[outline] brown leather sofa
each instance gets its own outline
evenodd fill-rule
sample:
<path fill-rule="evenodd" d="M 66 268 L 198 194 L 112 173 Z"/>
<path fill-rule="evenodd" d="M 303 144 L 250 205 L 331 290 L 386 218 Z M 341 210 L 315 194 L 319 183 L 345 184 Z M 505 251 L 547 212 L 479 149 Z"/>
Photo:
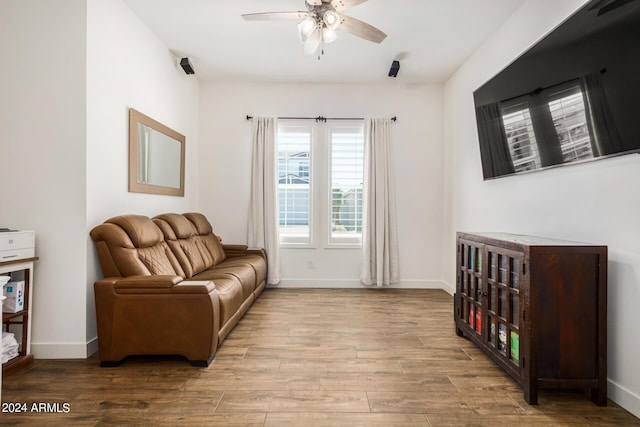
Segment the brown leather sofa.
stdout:
<path fill-rule="evenodd" d="M 195 366 L 208 366 L 213 359 L 218 346 L 265 288 L 267 273 L 266 255 L 263 249 L 249 249 L 244 245 L 222 245 L 214 233 L 208 220 L 200 213 L 165 214 L 150 218 L 139 215 L 126 215 L 114 217 L 95 227 L 90 234 L 95 243 L 99 260 L 105 278 L 94 283 L 100 361 L 102 366 L 117 366 L 127 355 L 182 355 Z"/>

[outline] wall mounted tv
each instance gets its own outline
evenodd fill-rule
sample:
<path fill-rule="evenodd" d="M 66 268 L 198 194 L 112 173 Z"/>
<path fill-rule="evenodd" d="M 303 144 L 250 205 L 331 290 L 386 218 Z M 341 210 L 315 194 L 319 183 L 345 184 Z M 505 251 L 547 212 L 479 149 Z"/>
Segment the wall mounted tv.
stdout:
<path fill-rule="evenodd" d="M 484 179 L 487 179 L 618 155 L 640 152 L 640 0 L 592 0 L 493 78 L 474 92 L 474 98 Z"/>

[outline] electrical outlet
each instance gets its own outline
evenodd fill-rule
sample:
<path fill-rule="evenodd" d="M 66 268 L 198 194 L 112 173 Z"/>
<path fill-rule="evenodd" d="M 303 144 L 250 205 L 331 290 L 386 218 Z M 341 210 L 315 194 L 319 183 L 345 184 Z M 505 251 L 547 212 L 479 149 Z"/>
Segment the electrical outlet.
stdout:
<path fill-rule="evenodd" d="M 314 265 L 313 261 L 308 261 L 307 268 L 310 269 L 314 269 Z"/>

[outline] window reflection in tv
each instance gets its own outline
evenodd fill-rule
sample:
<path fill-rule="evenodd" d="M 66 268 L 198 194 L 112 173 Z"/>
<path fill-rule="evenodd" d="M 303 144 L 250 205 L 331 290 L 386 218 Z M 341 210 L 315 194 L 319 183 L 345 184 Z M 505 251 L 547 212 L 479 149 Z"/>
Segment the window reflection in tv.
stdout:
<path fill-rule="evenodd" d="M 483 174 L 486 179 L 616 155 L 640 152 L 640 0 L 592 0 L 571 17 L 474 93 Z"/>

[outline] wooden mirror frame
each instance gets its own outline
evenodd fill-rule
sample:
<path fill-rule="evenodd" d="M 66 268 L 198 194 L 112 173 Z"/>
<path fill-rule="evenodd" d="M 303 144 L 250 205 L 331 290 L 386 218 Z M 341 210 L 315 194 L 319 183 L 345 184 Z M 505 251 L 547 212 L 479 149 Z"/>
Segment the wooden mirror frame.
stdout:
<path fill-rule="evenodd" d="M 132 108 L 129 111 L 129 192 L 177 196 L 184 197 L 185 157 L 185 136 Z M 152 129 L 161 133 L 180 143 L 180 158 L 179 162 L 180 172 L 180 183 L 179 187 L 175 187 L 138 182 L 139 166 L 139 124 L 145 125 Z"/>

